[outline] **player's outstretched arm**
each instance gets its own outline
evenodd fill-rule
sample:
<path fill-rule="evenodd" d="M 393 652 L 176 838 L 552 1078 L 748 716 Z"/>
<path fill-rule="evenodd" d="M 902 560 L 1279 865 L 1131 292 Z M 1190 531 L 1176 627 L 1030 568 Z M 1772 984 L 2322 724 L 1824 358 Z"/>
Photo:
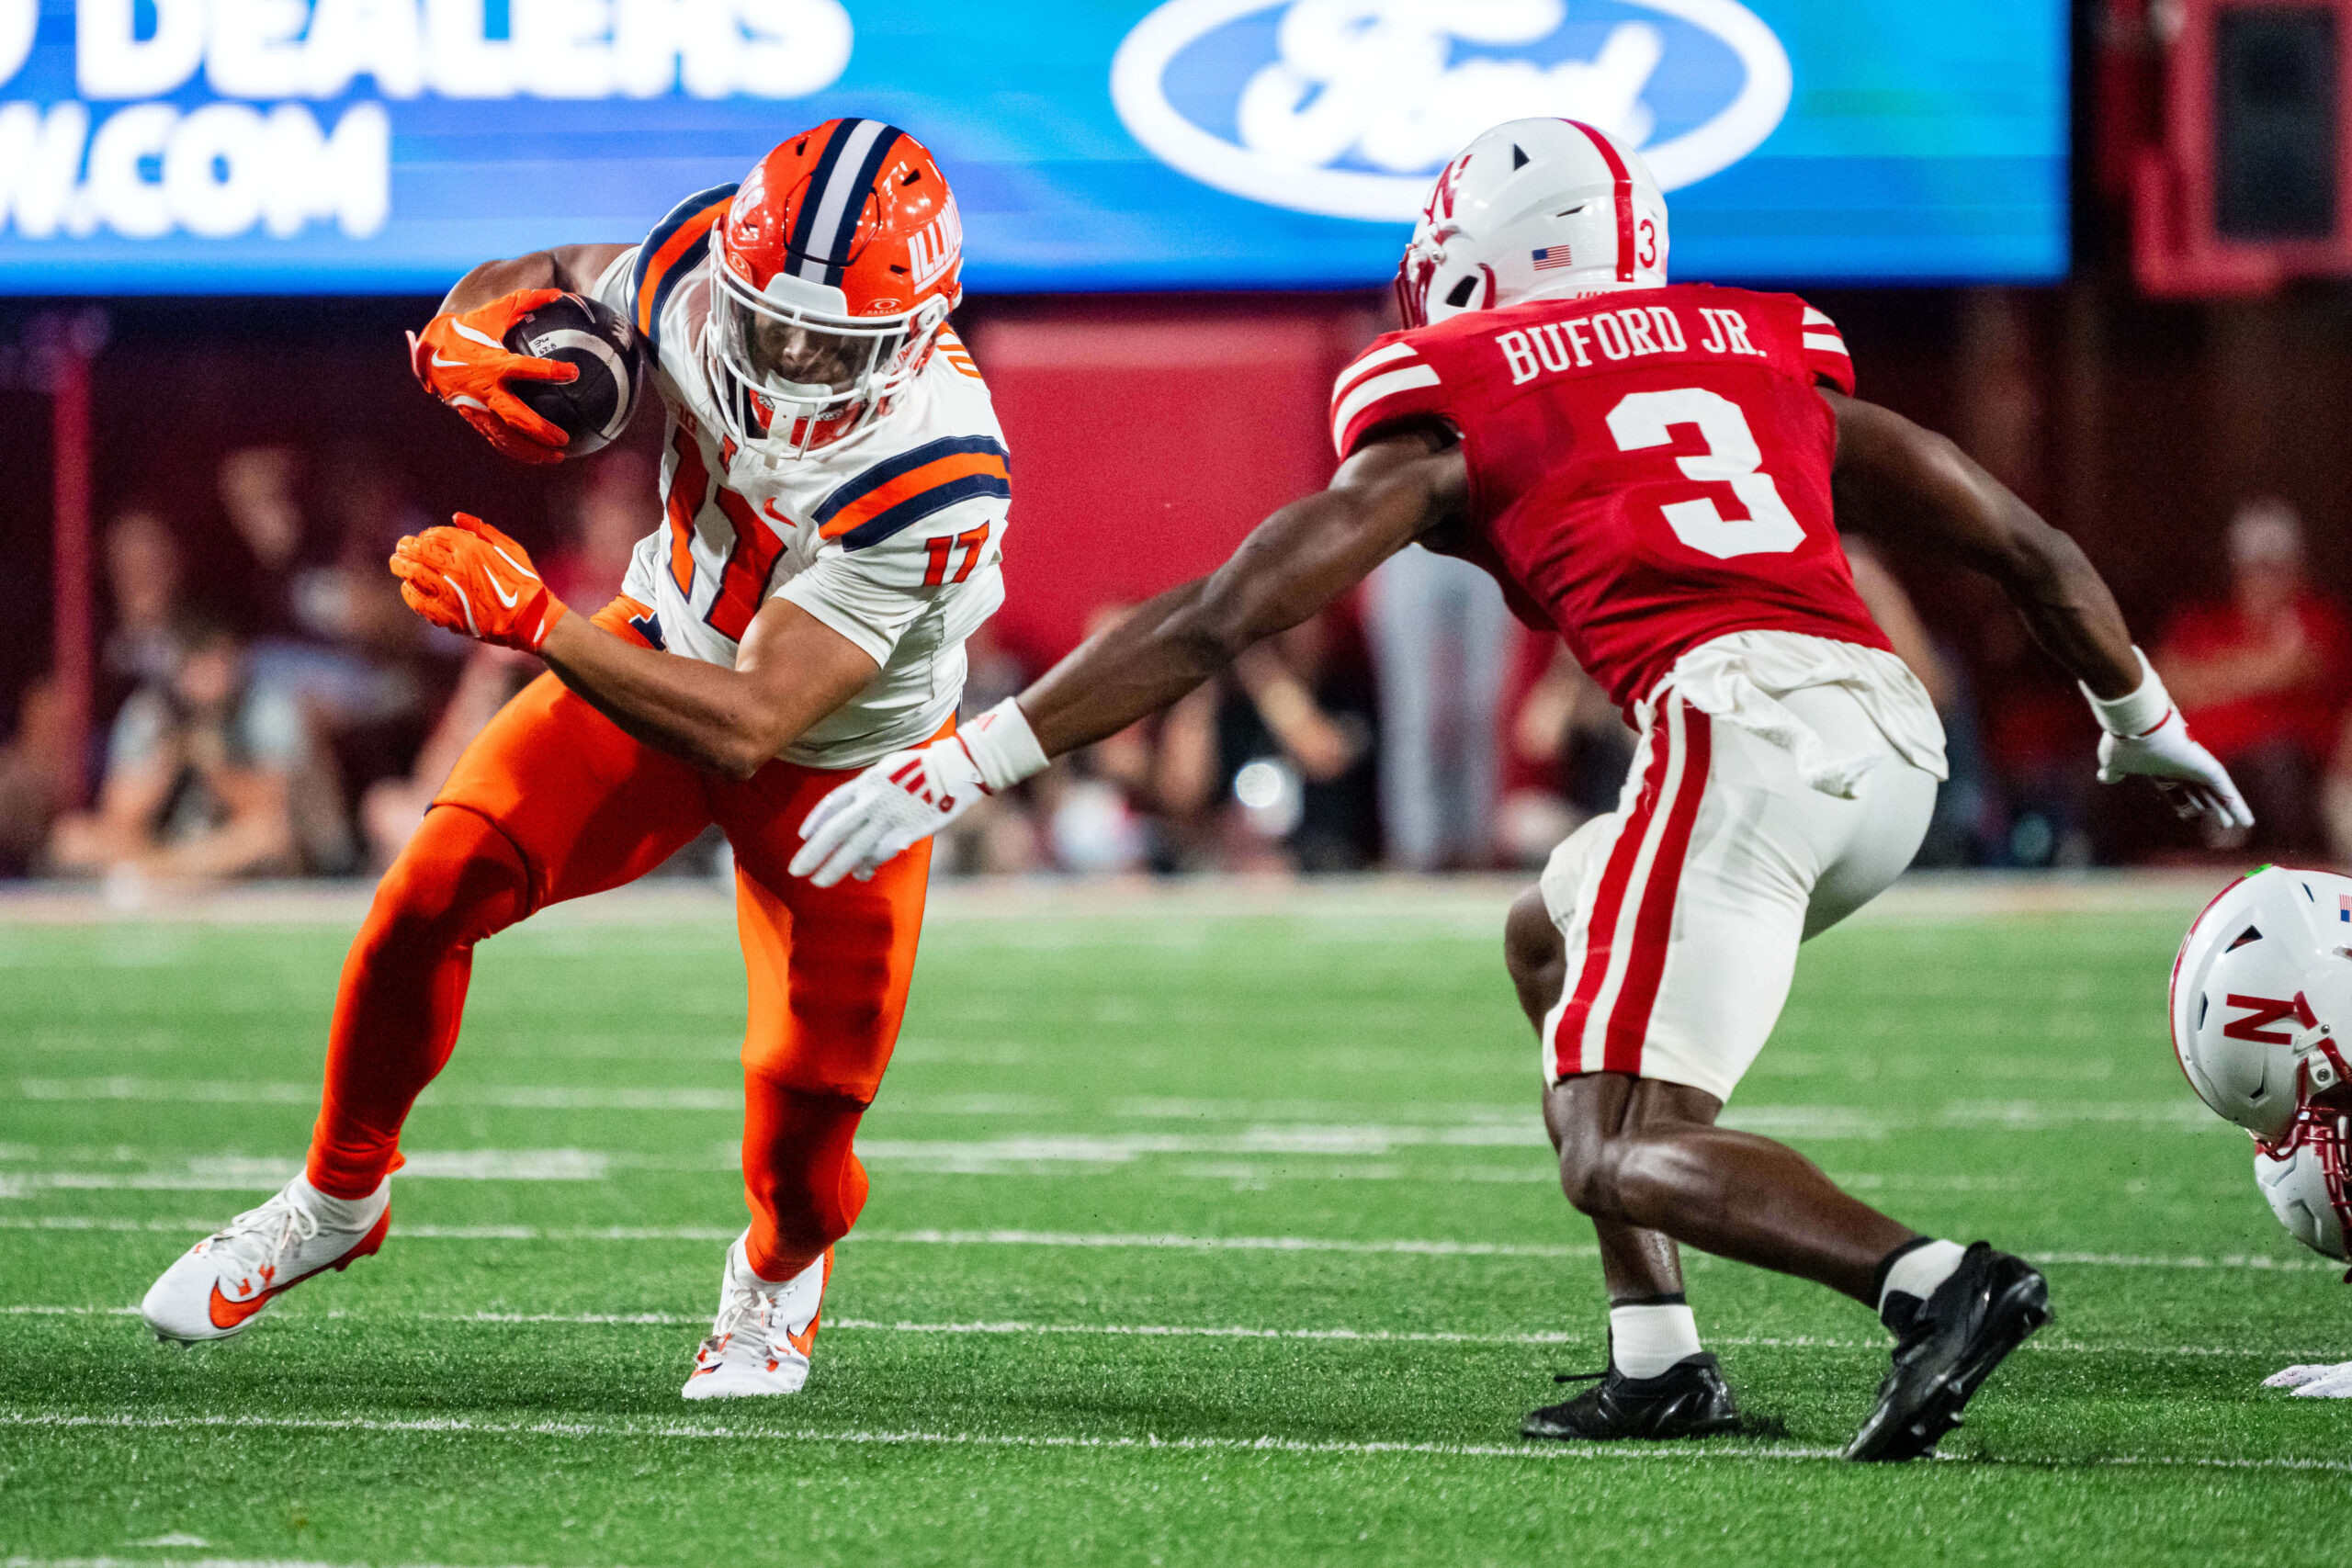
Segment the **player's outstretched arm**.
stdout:
<path fill-rule="evenodd" d="M 1300 624 L 1362 581 L 1380 563 L 1461 511 L 1466 495 L 1466 472 L 1460 450 L 1441 432 L 1415 430 L 1370 444 L 1345 464 L 1326 491 L 1294 502 L 1270 515 L 1215 573 L 1162 593 L 1079 649 L 1021 694 L 983 716 L 959 736 L 885 758 L 823 800 L 802 827 L 807 840 L 790 868 L 824 886 L 871 871 L 952 821 L 980 797 L 1041 771 L 1051 758 L 1095 743 L 1180 699 L 1262 638 Z"/>
<path fill-rule="evenodd" d="M 460 278 L 422 333 L 408 333 L 413 372 L 422 386 L 476 428 L 495 449 L 515 460 L 540 465 L 560 461 L 567 436 L 515 398 L 507 384 L 514 379 L 570 381 L 579 374 L 575 367 L 513 353 L 505 347 L 506 334 L 517 320 L 565 293 L 584 293 L 628 245 L 582 243 L 482 264 Z"/>
<path fill-rule="evenodd" d="M 2170 795 L 2183 816 L 2201 816 L 2220 829 L 2247 829 L 2253 818 L 2224 768 L 2195 740 L 2132 637 L 2109 587 L 2073 539 L 2050 525 L 1951 442 L 1883 408 L 1823 388 L 1820 393 L 1838 417 L 1838 443 L 1835 481 L 1838 524 L 1878 536 L 1909 538 L 1983 571 L 1999 585 L 2042 648 L 2076 677 L 2106 732 L 2100 749 L 2101 780 L 2146 775 Z"/>
<path fill-rule="evenodd" d="M 462 513 L 449 525 L 401 540 L 390 563 L 407 604 L 428 621 L 482 641 L 538 653 L 563 682 L 634 737 L 709 771 L 747 779 L 810 727 L 871 682 L 880 669 L 872 657 L 794 603 L 772 598 L 755 616 L 740 645 L 735 668 L 667 655 L 614 635 L 568 610 L 547 588 L 522 547 L 480 520 Z"/>
<path fill-rule="evenodd" d="M 1069 655 L 1018 697 L 1019 705 L 1048 759 L 1091 744 L 1173 703 L 1261 640 L 1306 621 L 1364 579 L 1379 564 L 1460 510 L 1467 485 L 1461 450 L 1430 435 L 1409 433 L 1370 445 L 1342 467 L 1327 490 L 1287 505 L 1266 518 L 1216 572 L 1158 596 Z"/>

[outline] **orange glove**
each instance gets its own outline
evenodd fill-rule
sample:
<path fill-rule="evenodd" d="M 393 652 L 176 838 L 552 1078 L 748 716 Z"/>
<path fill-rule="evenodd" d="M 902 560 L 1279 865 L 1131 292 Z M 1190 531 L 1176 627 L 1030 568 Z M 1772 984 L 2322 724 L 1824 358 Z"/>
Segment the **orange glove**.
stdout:
<path fill-rule="evenodd" d="M 514 354 L 505 346 L 505 335 L 518 319 L 562 296 L 561 289 L 518 291 L 459 315 L 436 315 L 421 333 L 408 333 L 413 371 L 422 386 L 469 422 L 503 455 L 528 464 L 551 464 L 560 461 L 568 434 L 522 403 L 505 386 L 512 379 L 568 382 L 578 378 L 578 367 Z"/>
<path fill-rule="evenodd" d="M 552 627 L 569 612 L 537 576 L 526 552 L 513 540 L 476 517 L 456 513 L 452 524 L 401 539 L 390 562 L 409 608 L 434 625 L 490 643 L 537 654 Z"/>

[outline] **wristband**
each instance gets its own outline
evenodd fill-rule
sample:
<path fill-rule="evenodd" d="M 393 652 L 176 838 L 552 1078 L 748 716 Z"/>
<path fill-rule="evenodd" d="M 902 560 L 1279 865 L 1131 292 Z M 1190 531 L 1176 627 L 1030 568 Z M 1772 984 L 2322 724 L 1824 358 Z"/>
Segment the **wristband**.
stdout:
<path fill-rule="evenodd" d="M 2172 716 L 2174 705 L 2166 689 L 2143 653 L 2135 645 L 2133 651 L 2140 664 L 2143 681 L 2136 690 L 2121 698 L 2107 700 L 2097 697 L 2086 684 L 2080 688 L 2101 726 L 2109 734 L 2123 738 L 2136 738 L 2150 734 Z"/>
<path fill-rule="evenodd" d="M 1016 700 L 1009 697 L 958 732 L 958 738 L 980 773 L 984 784 L 992 793 L 1011 787 L 1045 770 L 1049 761 Z"/>

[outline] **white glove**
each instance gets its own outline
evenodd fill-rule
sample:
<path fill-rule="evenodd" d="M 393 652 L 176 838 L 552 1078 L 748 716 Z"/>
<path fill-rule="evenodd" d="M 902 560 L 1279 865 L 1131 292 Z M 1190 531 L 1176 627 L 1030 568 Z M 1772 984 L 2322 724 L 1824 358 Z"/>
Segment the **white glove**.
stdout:
<path fill-rule="evenodd" d="M 852 875 L 863 880 L 914 844 L 949 826 L 982 798 L 1044 770 L 1047 761 L 1017 703 L 1009 698 L 961 732 L 922 747 L 892 752 L 825 796 L 801 824 L 804 844 L 790 863 L 790 873 L 827 888 Z"/>
<path fill-rule="evenodd" d="M 2352 1361 L 2332 1365 L 2292 1365 L 2265 1379 L 2263 1386 L 2293 1389 L 2296 1397 L 2344 1399 L 2352 1397 Z"/>
<path fill-rule="evenodd" d="M 2145 656 L 2135 648 L 2143 675 L 2143 684 L 2130 695 L 2109 702 L 2082 688 L 2105 733 L 2099 744 L 2099 783 L 2113 784 L 2131 776 L 2147 777 L 2170 799 L 2183 818 L 2202 817 L 2217 832 L 2242 832 L 2255 825 L 2251 811 L 2223 766 L 2190 735 L 2185 722 Z"/>

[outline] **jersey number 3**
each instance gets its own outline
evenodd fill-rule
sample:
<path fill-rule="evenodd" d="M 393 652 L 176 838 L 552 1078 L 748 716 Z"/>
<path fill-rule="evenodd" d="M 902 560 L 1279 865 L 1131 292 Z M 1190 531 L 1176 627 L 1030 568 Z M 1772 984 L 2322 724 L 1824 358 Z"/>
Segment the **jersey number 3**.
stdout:
<path fill-rule="evenodd" d="M 1687 547 L 1718 559 L 1794 550 L 1805 539 L 1803 526 L 1786 506 L 1770 474 L 1760 471 L 1762 456 L 1748 419 L 1736 402 L 1701 388 L 1629 394 L 1609 414 L 1608 423 L 1621 451 L 1636 452 L 1670 445 L 1674 425 L 1697 425 L 1709 449 L 1705 454 L 1677 458 L 1680 472 L 1694 482 L 1728 484 L 1749 515 L 1727 520 L 1712 499 L 1705 497 L 1665 504 L 1661 510 L 1677 537 Z"/>

